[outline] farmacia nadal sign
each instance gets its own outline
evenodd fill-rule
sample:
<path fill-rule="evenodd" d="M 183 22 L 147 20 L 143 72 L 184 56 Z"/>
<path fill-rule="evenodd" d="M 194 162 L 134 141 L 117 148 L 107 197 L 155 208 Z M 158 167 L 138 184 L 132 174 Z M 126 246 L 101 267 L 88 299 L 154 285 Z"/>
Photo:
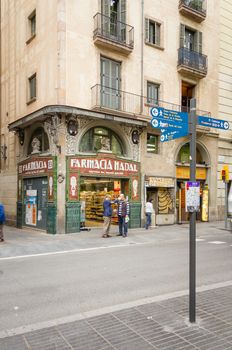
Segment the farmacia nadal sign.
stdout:
<path fill-rule="evenodd" d="M 139 170 L 139 164 L 133 162 L 116 159 L 104 158 L 80 158 L 76 157 L 70 159 L 70 168 L 72 171 L 79 170 L 83 173 L 93 174 L 114 175 L 122 175 L 126 176 L 127 175 L 138 174 Z"/>
<path fill-rule="evenodd" d="M 36 158 L 38 159 L 29 160 L 25 161 L 19 165 L 19 175 L 35 175 L 45 173 L 52 170 L 53 168 L 53 159 L 43 158 Z"/>

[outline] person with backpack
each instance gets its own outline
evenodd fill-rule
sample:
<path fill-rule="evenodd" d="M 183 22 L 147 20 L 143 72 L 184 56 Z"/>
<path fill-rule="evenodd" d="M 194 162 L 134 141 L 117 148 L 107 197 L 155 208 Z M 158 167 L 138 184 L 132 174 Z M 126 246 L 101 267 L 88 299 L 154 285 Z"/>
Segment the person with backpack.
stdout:
<path fill-rule="evenodd" d="M 124 194 L 120 194 L 119 198 L 117 201 L 118 207 L 117 211 L 119 228 L 119 234 L 116 236 L 120 236 L 127 237 L 128 233 L 129 212 L 130 208 L 129 207 L 129 203 L 125 198 Z"/>
<path fill-rule="evenodd" d="M 3 204 L 0 203 L 0 242 L 4 242 L 3 227 L 3 225 L 5 221 L 5 212 Z"/>

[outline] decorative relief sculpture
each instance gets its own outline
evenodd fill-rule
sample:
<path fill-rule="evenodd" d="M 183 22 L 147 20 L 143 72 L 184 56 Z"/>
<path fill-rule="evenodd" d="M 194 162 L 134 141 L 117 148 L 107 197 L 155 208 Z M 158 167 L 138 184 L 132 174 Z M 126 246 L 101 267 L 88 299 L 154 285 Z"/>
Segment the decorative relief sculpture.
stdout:
<path fill-rule="evenodd" d="M 40 149 L 41 145 L 40 140 L 38 138 L 34 137 L 31 144 L 32 148 L 32 150 L 31 154 L 35 154 L 40 153 Z"/>

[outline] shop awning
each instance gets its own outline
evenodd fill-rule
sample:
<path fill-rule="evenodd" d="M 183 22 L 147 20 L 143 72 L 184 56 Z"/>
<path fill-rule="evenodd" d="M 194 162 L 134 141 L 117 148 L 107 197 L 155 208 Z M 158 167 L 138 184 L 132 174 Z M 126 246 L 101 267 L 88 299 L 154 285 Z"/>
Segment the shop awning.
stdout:
<path fill-rule="evenodd" d="M 8 125 L 9 131 L 17 131 L 17 129 L 26 127 L 37 121 L 43 121 L 50 116 L 57 114 L 74 115 L 82 117 L 105 120 L 109 120 L 113 122 L 128 124 L 135 126 L 139 126 L 146 127 L 149 121 L 139 120 L 137 116 L 120 116 L 112 114 L 108 114 L 103 112 L 98 112 L 79 108 L 70 106 L 54 105 L 49 105 L 51 106 L 46 106 L 13 122 Z"/>

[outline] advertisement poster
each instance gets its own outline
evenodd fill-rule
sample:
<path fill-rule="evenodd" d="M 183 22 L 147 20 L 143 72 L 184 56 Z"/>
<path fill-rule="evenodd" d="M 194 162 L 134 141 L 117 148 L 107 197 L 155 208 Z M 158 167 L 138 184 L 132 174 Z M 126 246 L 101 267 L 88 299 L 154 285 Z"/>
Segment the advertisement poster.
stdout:
<path fill-rule="evenodd" d="M 36 226 L 37 222 L 37 190 L 27 190 L 26 193 L 26 214 L 25 221 L 26 225 Z"/>
<path fill-rule="evenodd" d="M 196 212 L 200 210 L 200 182 L 193 182 L 189 181 L 185 183 L 185 187 L 186 205 L 186 212 Z"/>
<path fill-rule="evenodd" d="M 76 199 L 77 201 L 78 197 L 78 189 L 77 187 L 78 183 L 77 179 L 77 174 L 70 174 L 69 181 L 70 182 L 69 187 L 69 199 L 71 200 Z"/>
<path fill-rule="evenodd" d="M 203 222 L 207 222 L 209 220 L 208 215 L 209 199 L 209 191 L 208 189 L 204 189 L 202 195 L 202 220 Z"/>

